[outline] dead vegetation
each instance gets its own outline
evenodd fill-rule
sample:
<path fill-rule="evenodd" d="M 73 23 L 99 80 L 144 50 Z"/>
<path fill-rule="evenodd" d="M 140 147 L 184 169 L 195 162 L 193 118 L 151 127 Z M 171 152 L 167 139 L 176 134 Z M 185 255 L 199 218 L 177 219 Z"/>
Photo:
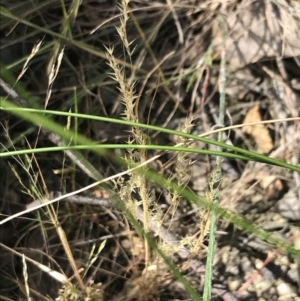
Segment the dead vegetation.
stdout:
<path fill-rule="evenodd" d="M 1 9 L 1 40 L 0 44 L 1 74 L 7 69 L 32 96 L 38 106 L 47 109 L 124 119 L 183 131 L 198 135 L 210 132 L 218 122 L 219 77 L 221 54 L 225 53 L 227 66 L 226 85 L 226 126 L 273 120 L 280 121 L 227 129 L 225 143 L 252 150 L 299 166 L 300 154 L 299 92 L 300 8 L 298 1 L 278 0 L 251 1 L 247 0 L 121 1 L 24 1 L 4 0 Z M 58 202 L 9 221 L 0 227 L 0 295 L 3 300 L 86 300 L 191 300 L 183 281 L 174 278 L 168 266 L 145 237 L 130 221 L 129 214 L 134 215 L 200 295 L 203 290 L 204 265 L 207 245 L 205 239 L 209 225 L 208 213 L 170 189 L 154 185 L 135 171 L 135 164 L 141 164 L 183 187 L 190 187 L 198 194 L 209 199 L 215 162 L 214 156 L 155 151 L 115 149 L 111 152 L 127 159 L 128 167 L 117 165 L 107 153 L 100 158 L 88 150 L 82 151 L 83 157 L 104 177 L 114 176 L 107 191 L 97 185 L 87 189 L 93 177 L 69 152 L 48 152 L 0 159 L 1 220 L 36 205 L 33 200 L 49 199 L 82 189 L 81 194 L 68 197 L 68 202 Z M 219 219 L 217 239 L 218 243 L 215 257 L 212 300 L 299 300 L 298 258 L 238 229 L 234 223 Z M 239 215 L 298 249 L 300 180 L 299 173 L 273 166 L 236 159 L 224 159 L 222 163 L 221 206 Z M 66 131 L 73 130 L 98 143 L 129 143 L 163 145 L 188 145 L 188 140 L 149 130 L 96 121 L 56 116 L 55 120 L 64 126 Z M 1 153 L 16 150 L 66 144 L 74 141 L 63 141 L 53 133 L 1 111 Z M 2 96 L 22 106 L 34 107 L 35 103 L 27 103 L 19 87 L 10 87 L 1 79 Z M 111 197 L 111 190 L 123 199 L 128 215 L 116 208 Z M 196 148 L 215 150 L 215 146 L 197 142 Z"/>

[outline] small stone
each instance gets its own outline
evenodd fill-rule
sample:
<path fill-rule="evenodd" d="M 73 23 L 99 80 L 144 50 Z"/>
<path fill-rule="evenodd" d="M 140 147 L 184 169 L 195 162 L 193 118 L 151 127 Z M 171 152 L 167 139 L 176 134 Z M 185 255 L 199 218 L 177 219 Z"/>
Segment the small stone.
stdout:
<path fill-rule="evenodd" d="M 296 250 L 300 250 L 300 237 L 297 237 L 294 241 L 294 246 Z"/>
<path fill-rule="evenodd" d="M 125 249 L 130 249 L 132 246 L 132 242 L 128 239 L 123 239 L 121 242 L 122 247 Z"/>
<path fill-rule="evenodd" d="M 277 204 L 277 209 L 279 214 L 288 219 L 294 221 L 299 221 L 300 217 L 300 204 L 298 200 L 298 198 L 295 192 L 293 191 L 289 191 Z"/>
<path fill-rule="evenodd" d="M 291 296 L 295 294 L 296 294 L 296 288 L 292 286 L 292 285 L 288 283 L 283 282 L 281 283 L 277 286 L 277 292 L 279 296 Z"/>
<path fill-rule="evenodd" d="M 231 280 L 228 284 L 228 287 L 230 291 L 236 291 L 241 285 L 241 280 L 237 279 L 236 279 L 232 281 Z"/>

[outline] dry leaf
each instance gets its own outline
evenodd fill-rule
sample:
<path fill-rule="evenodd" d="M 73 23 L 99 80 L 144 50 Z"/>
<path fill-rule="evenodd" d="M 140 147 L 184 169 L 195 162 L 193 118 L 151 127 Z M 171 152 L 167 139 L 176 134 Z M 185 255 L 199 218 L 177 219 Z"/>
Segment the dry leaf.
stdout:
<path fill-rule="evenodd" d="M 277 175 L 271 175 L 267 172 L 261 172 L 256 176 L 256 180 L 260 180 L 259 181 L 260 186 L 264 189 L 266 197 L 268 197 L 268 199 L 276 199 L 282 192 L 284 188 L 284 185 L 281 179 L 279 179 Z"/>
<path fill-rule="evenodd" d="M 249 64 L 254 63 L 264 58 L 277 56 L 282 57 L 292 57 L 300 55 L 300 23 L 298 17 L 292 12 L 287 3 L 279 3 L 275 4 L 270 1 L 243 1 L 237 5 L 237 9 L 229 11 L 225 7 L 226 15 L 226 25 L 221 22 L 219 24 L 215 23 L 214 30 L 214 35 L 216 38 L 214 41 L 214 53 L 221 53 L 223 46 L 223 40 L 222 33 L 224 27 L 227 27 L 228 33 L 226 40 L 226 61 L 232 66 L 239 68 Z M 294 9 L 299 8 L 299 1 L 294 3 Z"/>
<path fill-rule="evenodd" d="M 258 124 L 256 125 L 246 126 L 244 129 L 248 134 L 252 136 L 256 143 L 260 151 L 264 153 L 269 153 L 273 148 L 273 143 L 268 130 L 264 124 Z M 249 110 L 244 119 L 243 124 L 259 122 L 262 121 L 262 117 L 260 112 L 259 105 L 255 105 Z"/>

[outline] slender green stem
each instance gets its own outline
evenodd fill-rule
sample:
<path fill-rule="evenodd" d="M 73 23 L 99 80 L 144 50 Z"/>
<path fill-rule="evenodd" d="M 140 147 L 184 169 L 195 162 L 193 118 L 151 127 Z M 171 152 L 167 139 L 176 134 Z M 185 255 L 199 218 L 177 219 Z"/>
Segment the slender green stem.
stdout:
<path fill-rule="evenodd" d="M 211 186 L 213 198 L 213 207 L 211 211 L 210 228 L 209 239 L 208 252 L 206 264 L 205 283 L 204 289 L 203 296 L 204 301 L 208 301 L 211 300 L 212 275 L 213 273 L 213 263 L 215 251 L 216 237 L 217 220 L 219 205 L 219 185 L 221 180 L 222 172 L 222 157 L 218 155 L 216 157 L 216 167 L 215 174 L 212 180 L 212 184 Z M 225 99 L 226 77 L 226 64 L 225 55 L 226 33 L 224 27 L 223 38 L 223 47 L 221 63 L 220 78 L 220 85 L 219 92 L 220 90 L 219 113 L 219 124 L 224 126 L 225 106 Z M 223 131 L 218 132 L 218 142 L 221 143 L 223 142 Z M 217 150 L 221 153 L 223 149 L 221 145 L 217 145 Z"/>
<path fill-rule="evenodd" d="M 240 154 L 247 156 L 249 160 L 257 161 L 266 163 L 287 168 L 294 171 L 300 172 L 300 167 L 280 161 L 276 159 L 250 151 L 245 150 L 225 143 L 202 137 L 178 131 L 151 125 L 133 122 L 124 120 L 90 115 L 82 114 L 77 114 L 69 112 L 54 111 L 46 110 L 41 110 L 25 108 L 21 108 L 17 106 L 6 100 L 2 100 L 0 109 L 11 112 L 16 115 L 28 120 L 36 124 L 42 123 L 44 127 L 49 129 L 57 133 L 62 134 L 58 129 L 59 128 L 57 124 L 46 118 L 39 116 L 46 113 L 53 115 L 68 116 L 81 118 L 93 120 L 102 121 L 110 123 L 121 124 L 128 126 L 134 126 L 165 133 L 173 135 L 176 135 L 190 139 L 218 146 L 224 149 L 228 149 Z M 70 130 L 69 134 L 70 136 L 75 135 Z"/>
<path fill-rule="evenodd" d="M 12 151 L 8 151 L 4 152 L 3 149 L 0 153 L 0 158 L 17 156 L 18 155 L 23 155 L 36 153 L 51 152 L 71 150 L 85 150 L 96 151 L 99 155 L 99 153 L 104 156 L 114 156 L 113 152 L 107 152 L 107 150 L 112 149 L 133 149 L 158 150 L 166 152 L 168 151 L 177 152 L 196 153 L 205 155 L 209 155 L 220 156 L 234 159 L 249 160 L 253 160 L 246 156 L 231 153 L 215 151 L 211 150 L 205 150 L 194 148 L 178 147 L 174 146 L 160 145 L 150 145 L 128 144 L 82 144 L 80 145 L 53 146 L 45 148 L 24 149 Z"/>

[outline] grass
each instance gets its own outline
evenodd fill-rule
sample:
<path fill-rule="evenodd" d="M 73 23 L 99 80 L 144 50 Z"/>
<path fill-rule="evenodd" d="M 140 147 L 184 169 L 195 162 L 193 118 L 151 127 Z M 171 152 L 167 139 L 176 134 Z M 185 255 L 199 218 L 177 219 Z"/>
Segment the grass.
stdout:
<path fill-rule="evenodd" d="M 15 215 L 11 214 L 1 221 L 1 225 L 16 221 L 29 212 L 37 212 L 29 218 L 41 229 L 44 246 L 50 247 L 47 224 L 53 225 L 69 267 L 60 275 L 68 274 L 71 278 L 61 277 L 62 287 L 58 293 L 58 300 L 89 298 L 89 300 L 110 300 L 109 292 L 118 279 L 105 276 L 107 283 L 98 280 L 96 267 L 103 252 L 112 256 L 122 243 L 93 245 L 87 243 L 87 252 L 82 261 L 71 245 L 73 232 L 82 235 L 83 240 L 89 240 L 85 227 L 76 229 L 76 220 L 95 228 L 94 222 L 101 223 L 100 216 L 109 213 L 116 224 L 123 223 L 124 232 L 130 233 L 132 229 L 143 242 L 143 253 L 136 268 L 132 268 L 124 287 L 130 282 L 138 288 L 135 292 L 139 300 L 152 300 L 158 297 L 163 273 L 167 267 L 183 286 L 193 300 L 210 300 L 212 288 L 215 233 L 218 219 L 224 220 L 249 233 L 298 258 L 300 254 L 294 247 L 236 214 L 219 206 L 219 185 L 222 179 L 220 174 L 223 158 L 257 162 L 278 166 L 290 171 L 300 172 L 300 167 L 277 159 L 222 142 L 223 128 L 198 136 L 190 133 L 196 118 L 191 110 L 176 130 L 151 125 L 152 111 L 163 112 L 168 110 L 169 103 L 173 103 L 177 110 L 185 111 L 173 90 L 179 82 L 195 89 L 193 79 L 197 79 L 197 70 L 202 73 L 211 63 L 214 57 L 206 58 L 210 51 L 202 54 L 206 65 L 200 71 L 199 61 L 194 63 L 187 72 L 170 74 L 164 66 L 164 58 L 158 59 L 156 52 L 158 47 L 152 42 L 159 34 L 159 25 L 153 35 L 146 36 L 142 21 L 145 16 L 137 18 L 129 6 L 130 1 L 122 0 L 119 6 L 119 11 L 111 26 L 103 27 L 108 35 L 100 34 L 101 42 L 94 41 L 97 46 L 90 44 L 90 38 L 79 31 L 76 22 L 83 23 L 84 15 L 80 10 L 83 4 L 78 1 L 55 3 L 54 9 L 61 10 L 60 32 L 35 24 L 35 16 L 46 12 L 42 6 L 36 6 L 33 10 L 34 18 L 21 18 L 14 10 L 20 4 L 14 3 L 11 10 L 1 7 L 1 14 L 8 26 L 17 21 L 28 29 L 23 41 L 37 34 L 48 34 L 53 40 L 44 39 L 36 44 L 27 56 L 15 62 L 1 67 L 1 77 L 8 90 L 7 97 L 1 97 L 1 111 L 12 114 L 32 127 L 38 134 L 57 146 L 44 145 L 38 140 L 24 139 L 28 147 L 12 141 L 22 140 L 22 134 L 8 125 L 3 125 L 9 137 L 8 142 L 4 143 L 0 157 L 17 162 L 17 168 L 13 168 L 16 177 L 32 200 L 40 200 L 41 204 Z M 64 196 L 52 199 L 47 183 L 43 160 L 51 157 L 53 152 L 62 154 L 60 187 L 67 192 L 72 186 L 72 195 L 95 187 L 104 193 L 110 204 L 110 208 L 92 207 L 96 214 L 93 221 L 93 215 L 86 206 L 63 209 L 59 202 Z M 177 253 L 185 262 L 192 262 L 194 256 L 206 253 L 203 249 L 209 234 L 211 243 L 206 268 L 207 277 L 203 295 L 184 277 L 179 265 L 173 262 L 173 254 Z M 190 189 L 187 167 L 193 163 L 188 153 L 212 156 L 217 160 L 207 176 L 209 184 L 205 196 L 200 196 Z M 170 234 L 172 224 L 184 200 L 192 204 L 201 218 L 193 235 L 179 239 Z M 100 143 L 92 136 L 91 125 L 101 121 L 115 127 L 120 124 L 125 127 L 128 138 L 120 143 Z M 30 69 L 41 63 L 47 80 L 43 96 L 43 105 L 37 103 L 33 94 L 40 92 L 28 88 L 31 78 Z M 31 286 L 30 275 L 25 262 L 31 259 L 23 255 L 23 275 L 25 294 L 20 297 L 29 300 L 33 293 L 44 300 L 50 299 L 40 296 Z M 151 168 L 151 162 L 158 162 L 170 154 L 175 157 L 173 169 L 168 172 L 158 172 Z M 176 14 L 189 9 L 172 4 L 169 0 L 167 5 L 176 25 L 176 29 L 180 34 L 181 28 Z M 149 188 L 149 182 L 169 200 L 167 209 L 163 211 L 155 192 Z M 225 101 L 225 83 L 226 79 L 225 60 L 223 56 L 221 72 L 222 85 L 219 89 L 223 105 Z M 176 137 L 174 145 L 156 143 L 153 137 L 164 134 Z M 217 146 L 217 150 L 201 149 L 191 146 L 195 141 Z M 114 170 L 113 176 L 100 172 L 97 162 L 104 160 L 104 165 Z M 148 114 L 138 109 L 143 107 L 148 97 L 151 103 Z M 74 72 L 75 87 L 65 74 L 66 70 Z M 148 72 L 139 62 L 149 62 L 153 65 Z M 128 266 L 134 266 L 134 256 L 127 256 Z M 72 58 L 71 48 L 79 60 L 77 68 Z M 218 132 L 218 141 L 204 137 Z M 65 81 L 72 94 L 59 91 L 64 88 Z M 161 14 L 161 25 L 168 19 L 167 14 Z M 80 176 L 91 178 L 92 184 L 86 180 L 80 183 Z M 52 270 L 46 274 L 58 273 L 57 266 L 52 265 Z M 128 239 L 133 247 L 133 235 L 128 233 Z M 220 117 L 220 124 L 224 124 L 224 110 Z M 102 60 L 99 65 L 91 63 L 97 58 Z M 80 272 L 79 264 L 85 267 L 84 273 Z M 47 53 L 46 61 L 39 55 Z M 149 278 L 154 283 L 149 288 Z M 140 51 L 135 54 L 137 44 Z M 19 108 L 20 104 L 25 106 L 30 108 Z M 169 101 L 159 101 L 165 97 Z M 119 299 L 117 292 L 113 298 Z M 71 176 L 67 171 L 70 166 Z M 108 8 L 107 13 L 114 12 Z M 113 49 L 111 39 L 115 45 Z"/>

